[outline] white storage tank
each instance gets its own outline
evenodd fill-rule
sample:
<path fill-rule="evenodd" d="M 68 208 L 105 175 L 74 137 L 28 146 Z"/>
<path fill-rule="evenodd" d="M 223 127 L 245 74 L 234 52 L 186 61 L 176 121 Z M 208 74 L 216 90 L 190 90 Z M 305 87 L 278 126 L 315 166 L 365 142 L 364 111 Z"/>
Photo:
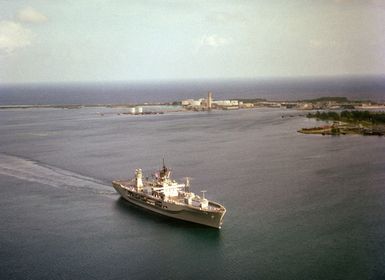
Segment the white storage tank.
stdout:
<path fill-rule="evenodd" d="M 142 114 L 143 112 L 143 107 L 137 107 L 137 112 L 138 114 Z"/>
<path fill-rule="evenodd" d="M 129 108 L 129 113 L 131 114 L 135 114 L 136 112 L 136 110 L 134 106 L 133 108 Z"/>
<path fill-rule="evenodd" d="M 200 106 L 201 105 L 201 101 L 199 100 L 194 100 L 191 104 L 191 106 L 196 107 Z"/>

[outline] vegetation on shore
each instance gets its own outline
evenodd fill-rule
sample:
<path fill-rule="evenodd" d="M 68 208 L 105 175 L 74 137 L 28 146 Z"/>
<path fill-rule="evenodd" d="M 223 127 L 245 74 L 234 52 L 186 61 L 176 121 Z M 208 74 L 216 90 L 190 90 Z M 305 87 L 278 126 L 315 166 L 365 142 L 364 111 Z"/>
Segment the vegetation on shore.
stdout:
<path fill-rule="evenodd" d="M 234 99 L 242 102 L 245 103 L 254 103 L 252 104 L 256 103 L 261 102 L 266 102 L 267 100 L 263 98 L 236 98 Z"/>
<path fill-rule="evenodd" d="M 343 111 L 339 113 L 334 111 L 324 112 L 308 113 L 307 116 L 309 118 L 315 118 L 320 120 L 333 121 L 340 121 L 350 123 L 359 123 L 363 124 L 368 123 L 375 125 L 376 124 L 385 124 L 385 112 L 379 112 L 361 111 L 355 110 L 357 111 Z"/>
<path fill-rule="evenodd" d="M 339 135 L 357 134 L 364 135 L 376 135 L 381 136 L 385 135 L 385 112 L 356 111 L 343 111 L 339 113 L 334 111 L 322 112 L 317 111 L 316 113 L 310 113 L 306 116 L 309 118 L 315 118 L 318 120 L 329 121 L 333 121 L 333 125 L 328 125 L 310 128 L 304 128 L 298 131 L 298 132 L 306 134 Z"/>
<path fill-rule="evenodd" d="M 350 101 L 347 97 L 331 97 L 325 96 L 327 97 L 322 97 L 313 99 L 309 99 L 301 100 L 301 101 L 314 103 L 317 102 L 332 102 L 341 103 L 348 102 L 352 102 L 354 101 Z"/>
<path fill-rule="evenodd" d="M 369 103 L 376 104 L 376 102 L 369 100 L 351 100 L 346 97 L 338 96 L 323 96 L 325 97 L 321 97 L 312 99 L 299 100 L 305 102 L 307 102 L 315 103 L 316 102 L 326 102 L 345 103 Z"/>

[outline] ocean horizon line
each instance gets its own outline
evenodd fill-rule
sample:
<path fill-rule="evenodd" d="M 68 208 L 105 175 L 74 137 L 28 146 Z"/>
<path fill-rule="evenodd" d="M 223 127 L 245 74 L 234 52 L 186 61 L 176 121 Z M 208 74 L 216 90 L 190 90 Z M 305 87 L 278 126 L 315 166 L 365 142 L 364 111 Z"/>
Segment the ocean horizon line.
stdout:
<path fill-rule="evenodd" d="M 311 78 L 295 79 L 291 78 L 279 79 L 270 79 L 210 80 L 149 82 L 136 83 L 124 82 L 113 82 L 103 83 L 99 82 L 26 84 L 0 85 L 0 105 L 35 104 L 101 104 L 173 102 L 191 98 L 195 99 L 205 97 L 208 91 L 212 91 L 214 99 L 249 98 L 261 98 L 271 100 L 301 100 L 329 96 L 333 97 L 340 96 L 346 97 L 352 100 L 370 100 L 378 102 L 385 102 L 385 77 L 379 76 L 361 77 L 349 77 Z"/>

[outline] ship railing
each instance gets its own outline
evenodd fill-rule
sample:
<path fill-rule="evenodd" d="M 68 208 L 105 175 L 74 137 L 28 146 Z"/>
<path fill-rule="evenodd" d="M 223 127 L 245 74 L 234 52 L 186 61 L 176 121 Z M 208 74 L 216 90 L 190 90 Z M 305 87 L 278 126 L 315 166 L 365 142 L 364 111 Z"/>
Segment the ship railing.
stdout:
<path fill-rule="evenodd" d="M 221 212 L 222 210 L 222 208 L 221 207 L 217 207 L 208 205 L 208 206 L 203 208 L 198 206 L 188 205 L 188 206 L 199 209 L 208 210 L 212 211 Z M 164 201 L 167 202 L 172 203 L 178 205 L 185 206 L 186 204 L 173 199 L 165 198 Z"/>

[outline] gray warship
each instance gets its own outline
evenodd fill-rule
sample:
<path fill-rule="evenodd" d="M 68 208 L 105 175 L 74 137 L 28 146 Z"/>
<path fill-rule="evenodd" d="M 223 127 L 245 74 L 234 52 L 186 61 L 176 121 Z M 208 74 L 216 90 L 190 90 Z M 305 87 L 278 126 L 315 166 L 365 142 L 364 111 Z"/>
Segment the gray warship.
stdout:
<path fill-rule="evenodd" d="M 165 166 L 163 161 L 163 168 L 154 174 L 151 179 L 143 179 L 143 174 L 141 169 L 136 169 L 134 178 L 127 180 L 113 180 L 112 185 L 121 196 L 128 201 L 138 206 L 169 217 L 217 228 L 221 228 L 226 211 L 225 207 L 218 203 L 205 198 L 203 190 L 201 197 L 190 191 L 189 179 L 187 177 L 185 183 L 179 183 L 171 178 L 171 170 Z"/>

